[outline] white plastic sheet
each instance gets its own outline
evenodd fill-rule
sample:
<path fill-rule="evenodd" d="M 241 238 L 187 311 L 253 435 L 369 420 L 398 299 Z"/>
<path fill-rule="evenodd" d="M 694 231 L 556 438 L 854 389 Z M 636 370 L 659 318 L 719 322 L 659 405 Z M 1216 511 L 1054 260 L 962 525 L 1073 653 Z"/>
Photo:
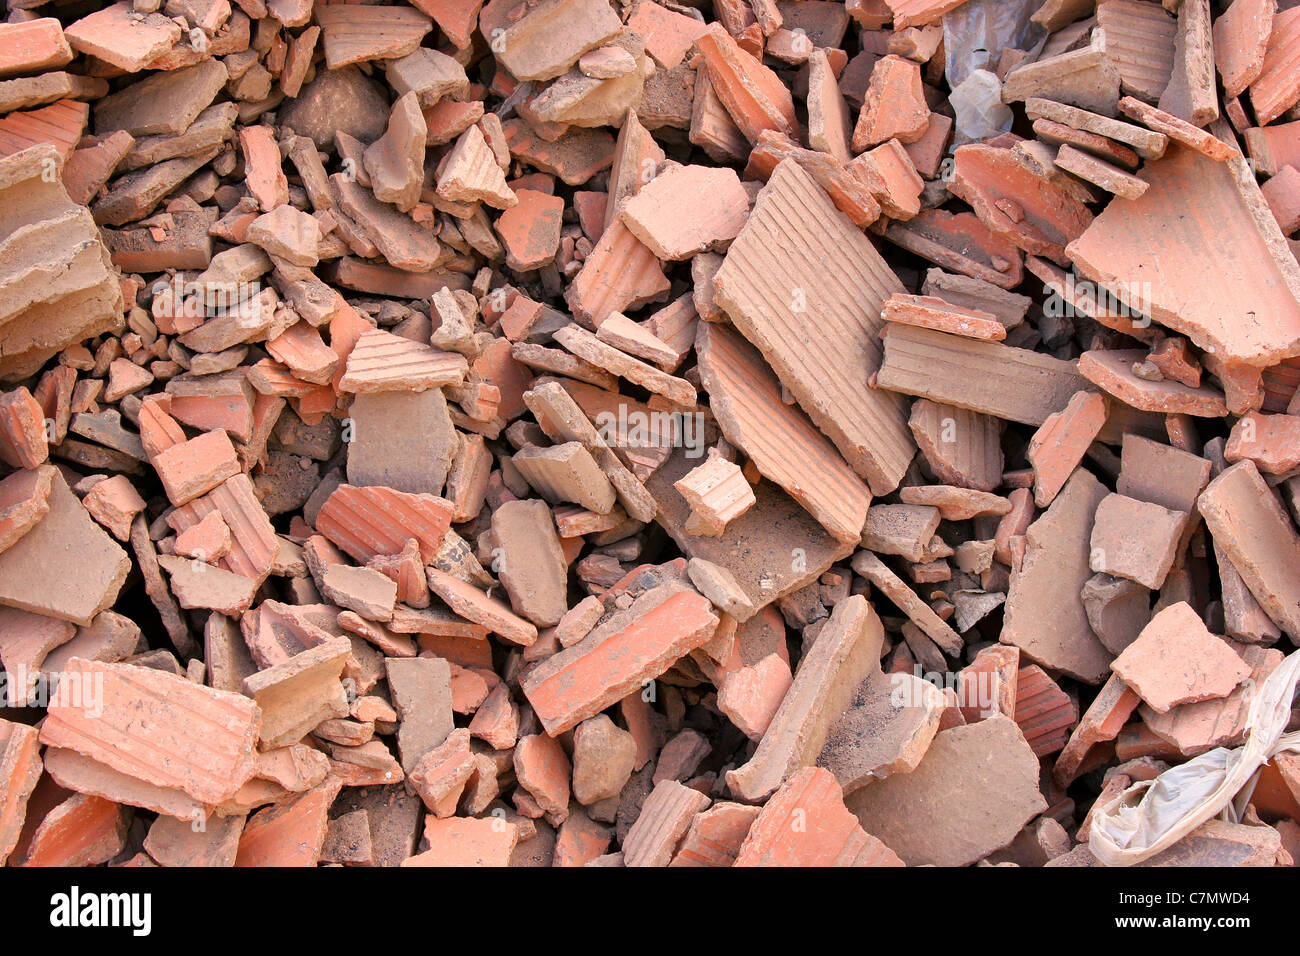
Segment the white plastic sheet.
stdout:
<path fill-rule="evenodd" d="M 945 61 L 945 74 L 952 89 L 957 89 L 974 70 L 994 70 L 1004 48 L 1015 48 L 1032 52 L 1047 38 L 1043 27 L 1031 22 L 1029 18 L 1041 4 L 1041 0 L 969 0 L 943 17 Z"/>
<path fill-rule="evenodd" d="M 1001 101 L 1001 84 L 996 75 L 988 70 L 976 70 L 969 74 L 963 83 L 953 89 L 949 99 L 955 114 L 955 125 L 953 148 L 967 143 L 987 140 L 1011 129 L 1014 119 L 1012 111 Z"/>
<path fill-rule="evenodd" d="M 1138 782 L 1095 810 L 1089 843 L 1090 852 L 1105 866 L 1132 866 L 1163 852 L 1205 822 L 1221 814 L 1236 823 L 1260 767 L 1277 753 L 1300 750 L 1300 732 L 1285 733 L 1300 673 L 1300 650 L 1289 655 L 1258 688 L 1253 688 L 1247 720 L 1245 744 L 1237 749 L 1217 748 L 1169 770 L 1150 781 Z"/>

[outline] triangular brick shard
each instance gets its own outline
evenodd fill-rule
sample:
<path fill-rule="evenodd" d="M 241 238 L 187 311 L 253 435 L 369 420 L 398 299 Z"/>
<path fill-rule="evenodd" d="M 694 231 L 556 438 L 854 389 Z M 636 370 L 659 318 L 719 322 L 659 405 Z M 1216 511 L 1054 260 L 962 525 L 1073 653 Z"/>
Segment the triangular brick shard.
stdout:
<path fill-rule="evenodd" d="M 369 329 L 361 334 L 347 359 L 347 370 L 339 384 L 340 390 L 352 392 L 377 392 L 397 390 L 415 390 L 461 384 L 468 369 L 466 358 L 458 353 L 439 351 L 379 329 Z"/>
<path fill-rule="evenodd" d="M 61 473 L 54 472 L 48 502 L 50 511 L 37 525 L 0 555 L 0 604 L 88 626 L 98 613 L 114 604 L 132 566 L 125 552 L 93 519 L 69 487 Z"/>
<path fill-rule="evenodd" d="M 519 198 L 507 187 L 503 171 L 476 124 L 466 130 L 443 160 L 437 184 L 437 195 L 445 200 L 459 202 L 482 202 L 497 209 L 507 209 L 517 204 Z"/>
<path fill-rule="evenodd" d="M 732 245 L 715 279 L 717 300 L 739 330 L 758 348 L 813 422 L 831 439 L 857 473 L 867 480 L 875 494 L 886 494 L 897 486 L 916 449 L 906 426 L 906 407 L 896 396 L 872 389 L 868 381 L 881 363 L 879 310 L 890 295 L 905 289 L 869 241 L 796 163 L 782 162 L 760 194 L 747 224 Z"/>

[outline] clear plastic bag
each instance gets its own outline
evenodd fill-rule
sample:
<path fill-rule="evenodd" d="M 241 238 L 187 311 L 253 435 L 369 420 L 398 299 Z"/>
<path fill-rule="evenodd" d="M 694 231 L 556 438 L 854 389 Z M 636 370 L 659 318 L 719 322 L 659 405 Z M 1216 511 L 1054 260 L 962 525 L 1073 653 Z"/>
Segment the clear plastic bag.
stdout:
<path fill-rule="evenodd" d="M 1300 751 L 1300 732 L 1284 733 L 1291 716 L 1291 706 L 1300 677 L 1300 650 L 1289 655 L 1251 696 L 1244 746 L 1234 749 L 1217 748 L 1162 773 L 1152 781 L 1138 782 L 1094 810 L 1088 849 L 1106 866 L 1132 866 L 1160 853 L 1209 820 L 1222 814 L 1236 823 L 1253 789 L 1253 782 L 1261 766 L 1275 754 L 1286 751 Z"/>
<path fill-rule="evenodd" d="M 1041 26 L 1030 21 L 1030 17 L 1041 4 L 1041 0 L 969 0 L 943 17 L 945 55 L 946 59 L 945 74 L 952 89 L 956 89 L 976 70 L 994 70 L 1003 49 L 1014 47 L 1031 52 L 1046 39 L 1046 32 Z"/>
<path fill-rule="evenodd" d="M 972 72 L 959 87 L 954 88 L 949 99 L 955 115 L 955 128 L 952 149 L 967 143 L 986 140 L 1011 129 L 1014 119 L 1012 110 L 1001 101 L 1001 84 L 996 75 L 990 71 L 981 69 Z"/>

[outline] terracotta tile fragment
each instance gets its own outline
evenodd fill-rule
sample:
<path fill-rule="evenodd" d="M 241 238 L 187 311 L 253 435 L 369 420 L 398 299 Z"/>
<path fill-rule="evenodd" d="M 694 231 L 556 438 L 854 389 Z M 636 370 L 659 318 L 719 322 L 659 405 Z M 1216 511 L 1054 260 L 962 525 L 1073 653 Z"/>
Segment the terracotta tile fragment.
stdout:
<path fill-rule="evenodd" d="M 855 596 L 837 604 L 831 618 L 798 671 L 795 680 L 749 762 L 727 774 L 728 787 L 739 798 L 754 802 L 772 794 L 798 767 L 811 765 L 823 749 L 832 724 L 848 705 L 859 683 L 878 659 L 883 630 L 873 609 L 861 596 Z"/>
<path fill-rule="evenodd" d="M 1026 533 L 1027 549 L 1019 571 L 1012 575 L 1000 641 L 1016 645 L 1034 662 L 1089 683 L 1099 683 L 1106 677 L 1112 656 L 1092 631 L 1080 594 L 1084 584 L 1092 575 L 1088 543 L 1097 506 L 1106 494 L 1104 486 L 1082 467 L 1074 472 L 1047 511 L 1029 526 Z"/>
<path fill-rule="evenodd" d="M 1143 700 L 1160 714 L 1177 705 L 1227 696 L 1250 673 L 1250 669 L 1225 642 L 1211 634 L 1193 610 L 1184 602 L 1166 608 L 1155 615 L 1136 641 L 1113 662 L 1112 670 L 1141 696 Z"/>
<path fill-rule="evenodd" d="M 412 53 L 432 27 L 430 18 L 418 10 L 396 6 L 378 6 L 358 8 L 340 6 L 330 10 L 316 11 L 316 20 L 322 29 L 325 57 L 328 68 L 333 71 L 349 64 L 375 59 L 396 58 Z"/>
<path fill-rule="evenodd" d="M 733 171 L 692 165 L 671 167 L 647 183 L 623 205 L 620 214 L 625 225 L 660 259 L 673 260 L 685 259 L 734 239 L 744 224 L 749 210 L 749 199 Z"/>
<path fill-rule="evenodd" d="M 909 774 L 897 774 L 854 792 L 845 801 L 867 832 L 875 834 L 907 864 L 966 865 L 1011 842 L 1021 827 L 1047 806 L 1037 787 L 1038 762 L 1015 722 L 1001 715 L 969 726 L 955 728 L 939 733 L 919 766 Z"/>
<path fill-rule="evenodd" d="M 218 803 L 232 796 L 256 771 L 251 748 L 260 726 L 258 708 L 243 696 L 210 689 L 173 676 L 141 667 L 72 660 L 56 692 L 41 732 L 45 745 L 73 749 L 119 771 L 155 785 L 179 789 L 206 803 Z M 95 715 L 75 693 L 76 679 L 102 681 L 102 712 Z"/>
<path fill-rule="evenodd" d="M 884 304 L 881 317 L 888 321 L 928 328 L 976 339 L 1000 341 L 1006 337 L 1006 328 L 992 315 L 956 306 L 934 297 L 909 295 L 896 293 Z"/>
<path fill-rule="evenodd" d="M 658 783 L 646 798 L 636 819 L 623 842 L 624 861 L 626 866 L 649 867 L 664 867 L 669 866 L 697 813 L 706 808 L 710 802 L 708 797 L 673 780 L 665 780 Z"/>
<path fill-rule="evenodd" d="M 795 164 L 783 161 L 764 188 L 744 229 L 733 243 L 715 280 L 717 300 L 740 330 L 760 351 L 815 424 L 834 442 L 854 470 L 868 479 L 877 494 L 894 489 L 912 453 L 912 438 L 905 430 L 902 404 L 896 398 L 870 388 L 865 382 L 878 363 L 879 305 L 902 286 L 872 246 L 825 197 L 811 178 Z M 776 236 L 795 229 L 810 213 L 833 229 L 818 241 L 831 244 L 824 248 L 781 249 Z M 831 295 L 823 268 L 826 261 L 848 261 L 829 249 L 854 249 L 853 266 L 845 266 L 835 283 L 846 291 Z M 819 324 L 815 338 L 804 341 L 782 330 L 807 327 L 805 313 L 839 316 L 834 323 Z M 844 359 L 832 369 L 824 366 L 824 356 L 833 354 Z"/>
<path fill-rule="evenodd" d="M 31 867 L 66 867 L 97 866 L 115 857 L 125 846 L 128 817 L 126 808 L 97 796 L 77 793 L 60 803 L 47 814 L 36 828 L 28 844 L 21 865 Z"/>
<path fill-rule="evenodd" d="M 1107 416 L 1107 404 L 1103 396 L 1090 392 L 1076 392 L 1062 410 L 1048 417 L 1031 438 L 1027 457 L 1034 470 L 1035 503 L 1041 508 L 1049 506 L 1082 459 L 1104 424 Z"/>
<path fill-rule="evenodd" d="M 1166 11 L 1152 4 L 1135 0 L 1108 0 L 1097 7 L 1097 21 L 1106 38 L 1106 52 L 1119 73 L 1123 91 L 1151 102 L 1157 101 L 1165 91 L 1173 72 L 1176 22 Z"/>
<path fill-rule="evenodd" d="M 69 488 L 62 474 L 51 474 L 51 490 L 48 498 L 49 512 L 38 524 L 0 554 L 0 603 L 33 613 L 51 616 L 85 626 L 89 625 L 97 614 L 115 602 L 131 567 L 125 552 L 94 521 Z M 76 567 L 78 574 L 50 574 L 50 568 Z"/>
<path fill-rule="evenodd" d="M 696 41 L 709 75 L 711 87 L 741 131 L 752 143 L 756 142 L 760 132 L 769 129 L 790 135 L 797 133 L 797 122 L 790 93 L 775 73 L 745 51 L 720 26 L 712 25 Z"/>
<path fill-rule="evenodd" d="M 925 100 L 919 65 L 896 55 L 882 57 L 874 66 L 866 97 L 852 134 L 852 150 L 857 153 L 895 138 L 904 144 L 917 142 L 924 135 L 929 125 L 930 110 Z"/>
<path fill-rule="evenodd" d="M 816 763 L 831 771 L 846 794 L 895 773 L 908 773 L 918 765 L 939 729 L 944 706 L 943 695 L 930 683 L 912 674 L 887 674 L 875 669 L 857 688 L 851 704 L 832 726 L 825 746 Z"/>
<path fill-rule="evenodd" d="M 34 469 L 21 469 L 0 480 L 0 551 L 7 549 L 38 524 L 50 512 L 49 498 L 53 487 L 54 477 L 53 466 L 46 465 Z"/>
<path fill-rule="evenodd" d="M 247 821 L 239 840 L 234 866 L 268 866 L 297 867 L 317 865 L 328 827 L 328 810 L 339 793 L 341 782 L 338 778 L 329 778 L 318 787 L 255 813 Z"/>
<path fill-rule="evenodd" d="M 1253 462 L 1245 460 L 1226 469 L 1209 484 L 1198 500 L 1198 508 L 1211 534 L 1251 592 L 1275 623 L 1290 635 L 1300 631 L 1296 610 L 1295 577 L 1291 570 L 1300 558 L 1300 537 L 1273 492 L 1265 484 Z"/>
<path fill-rule="evenodd" d="M 1078 365 L 1080 374 L 1125 404 L 1147 411 L 1167 413 L 1184 413 L 1201 417 L 1217 417 L 1227 414 L 1227 407 L 1219 393 L 1207 385 L 1194 389 L 1172 380 L 1150 381 L 1139 378 L 1132 370 L 1134 364 L 1143 362 L 1146 354 L 1141 350 L 1091 350 L 1081 355 Z"/>
<path fill-rule="evenodd" d="M 709 639 L 719 623 L 707 600 L 690 591 L 677 594 L 631 618 L 623 627 L 608 634 L 594 634 L 542 662 L 521 680 L 521 689 L 549 734 L 558 734 L 586 719 L 663 673 L 671 663 Z"/>

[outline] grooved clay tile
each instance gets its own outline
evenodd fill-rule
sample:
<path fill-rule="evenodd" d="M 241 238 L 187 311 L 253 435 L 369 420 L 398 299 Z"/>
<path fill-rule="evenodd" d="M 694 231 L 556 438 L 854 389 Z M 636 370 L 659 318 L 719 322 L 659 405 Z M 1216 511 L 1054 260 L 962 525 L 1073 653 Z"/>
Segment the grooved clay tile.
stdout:
<path fill-rule="evenodd" d="M 623 843 L 624 865 L 638 867 L 665 867 L 669 865 L 693 821 L 709 804 L 709 797 L 674 780 L 661 780 L 645 799 L 638 816 L 628 831 Z"/>
<path fill-rule="evenodd" d="M 372 328 L 362 333 L 347 356 L 345 373 L 338 383 L 340 390 L 352 392 L 373 392 L 395 390 L 422 390 L 426 388 L 462 384 L 468 367 L 465 357 L 457 353 L 440 351 L 380 329 Z"/>
<path fill-rule="evenodd" d="M 197 524 L 213 511 L 219 513 L 231 531 L 232 543 L 230 552 L 217 563 L 221 568 L 258 581 L 264 580 L 271 568 L 278 550 L 278 542 L 272 526 L 256 495 L 251 481 L 246 474 L 236 474 L 205 495 L 175 509 L 167 518 L 168 524 L 179 533 Z"/>
<path fill-rule="evenodd" d="M 77 751 L 118 771 L 154 785 L 178 789 L 203 802 L 213 804 L 227 800 L 255 773 L 254 747 L 260 725 L 258 705 L 243 695 L 214 690 L 157 670 L 122 664 L 107 664 L 74 659 L 67 663 L 40 733 L 43 744 Z M 94 710 L 78 691 L 78 681 L 98 683 L 100 702 Z"/>
<path fill-rule="evenodd" d="M 14 112 L 0 120 L 0 156 L 7 156 L 39 144 L 51 144 L 65 161 L 71 156 L 86 129 L 89 111 L 86 103 L 65 99 L 43 108 L 25 112 Z"/>
<path fill-rule="evenodd" d="M 1036 665 L 1029 665 L 1019 669 L 1016 688 L 1016 703 L 1013 717 L 1036 755 L 1042 757 L 1055 753 L 1065 746 L 1072 728 L 1078 720 L 1078 704 L 1058 686 L 1044 670 Z"/>
<path fill-rule="evenodd" d="M 1106 0 L 1097 7 L 1097 22 L 1105 37 L 1105 52 L 1119 72 L 1122 90 L 1152 102 L 1157 101 L 1167 88 L 1174 65 L 1174 39 L 1177 22 L 1161 7 L 1146 0 Z"/>
<path fill-rule="evenodd" d="M 748 222 L 732 245 L 715 279 L 718 301 L 742 333 L 756 345 L 804 410 L 879 495 L 895 489 L 914 452 L 903 403 L 895 396 L 872 389 L 867 381 L 880 363 L 880 309 L 887 296 L 904 288 L 866 237 L 861 234 L 796 163 L 782 161 L 760 194 Z M 820 317 L 815 326 L 807 322 L 811 314 Z"/>
<path fill-rule="evenodd" d="M 330 70 L 368 60 L 397 58 L 413 53 L 432 26 L 431 18 L 413 8 L 394 6 L 356 6 L 351 4 L 323 6 L 313 12 L 321 29 L 326 62 Z"/>
<path fill-rule="evenodd" d="M 911 394 L 1023 424 L 1041 425 L 1048 416 L 1064 407 L 1074 392 L 1091 389 L 1089 384 L 1075 369 L 1073 363 L 998 343 L 978 341 L 923 328 L 895 324 L 890 326 L 884 340 L 885 356 L 876 380 L 877 387 Z"/>
<path fill-rule="evenodd" d="M 860 537 L 871 493 L 831 444 L 798 408 L 781 402 L 781 385 L 756 350 L 735 332 L 719 325 L 700 323 L 696 341 L 700 362 L 701 383 L 709 393 L 710 405 L 728 439 L 744 451 L 764 476 L 777 483 L 805 507 L 839 540 L 855 544 Z"/>
<path fill-rule="evenodd" d="M 430 494 L 410 494 L 379 486 L 359 487 L 343 484 L 334 490 L 321 507 L 316 520 L 317 530 L 359 562 L 366 562 L 378 555 L 393 555 L 401 553 L 408 539 L 415 538 L 419 543 L 421 553 L 426 563 L 433 560 L 450 526 L 453 506 L 445 500 Z"/>
<path fill-rule="evenodd" d="M 913 402 L 909 425 L 917 444 L 936 478 L 948 484 L 983 491 L 992 491 L 1001 484 L 1004 459 L 1001 446 L 1001 425 L 999 419 L 961 408 L 924 399 Z"/>

